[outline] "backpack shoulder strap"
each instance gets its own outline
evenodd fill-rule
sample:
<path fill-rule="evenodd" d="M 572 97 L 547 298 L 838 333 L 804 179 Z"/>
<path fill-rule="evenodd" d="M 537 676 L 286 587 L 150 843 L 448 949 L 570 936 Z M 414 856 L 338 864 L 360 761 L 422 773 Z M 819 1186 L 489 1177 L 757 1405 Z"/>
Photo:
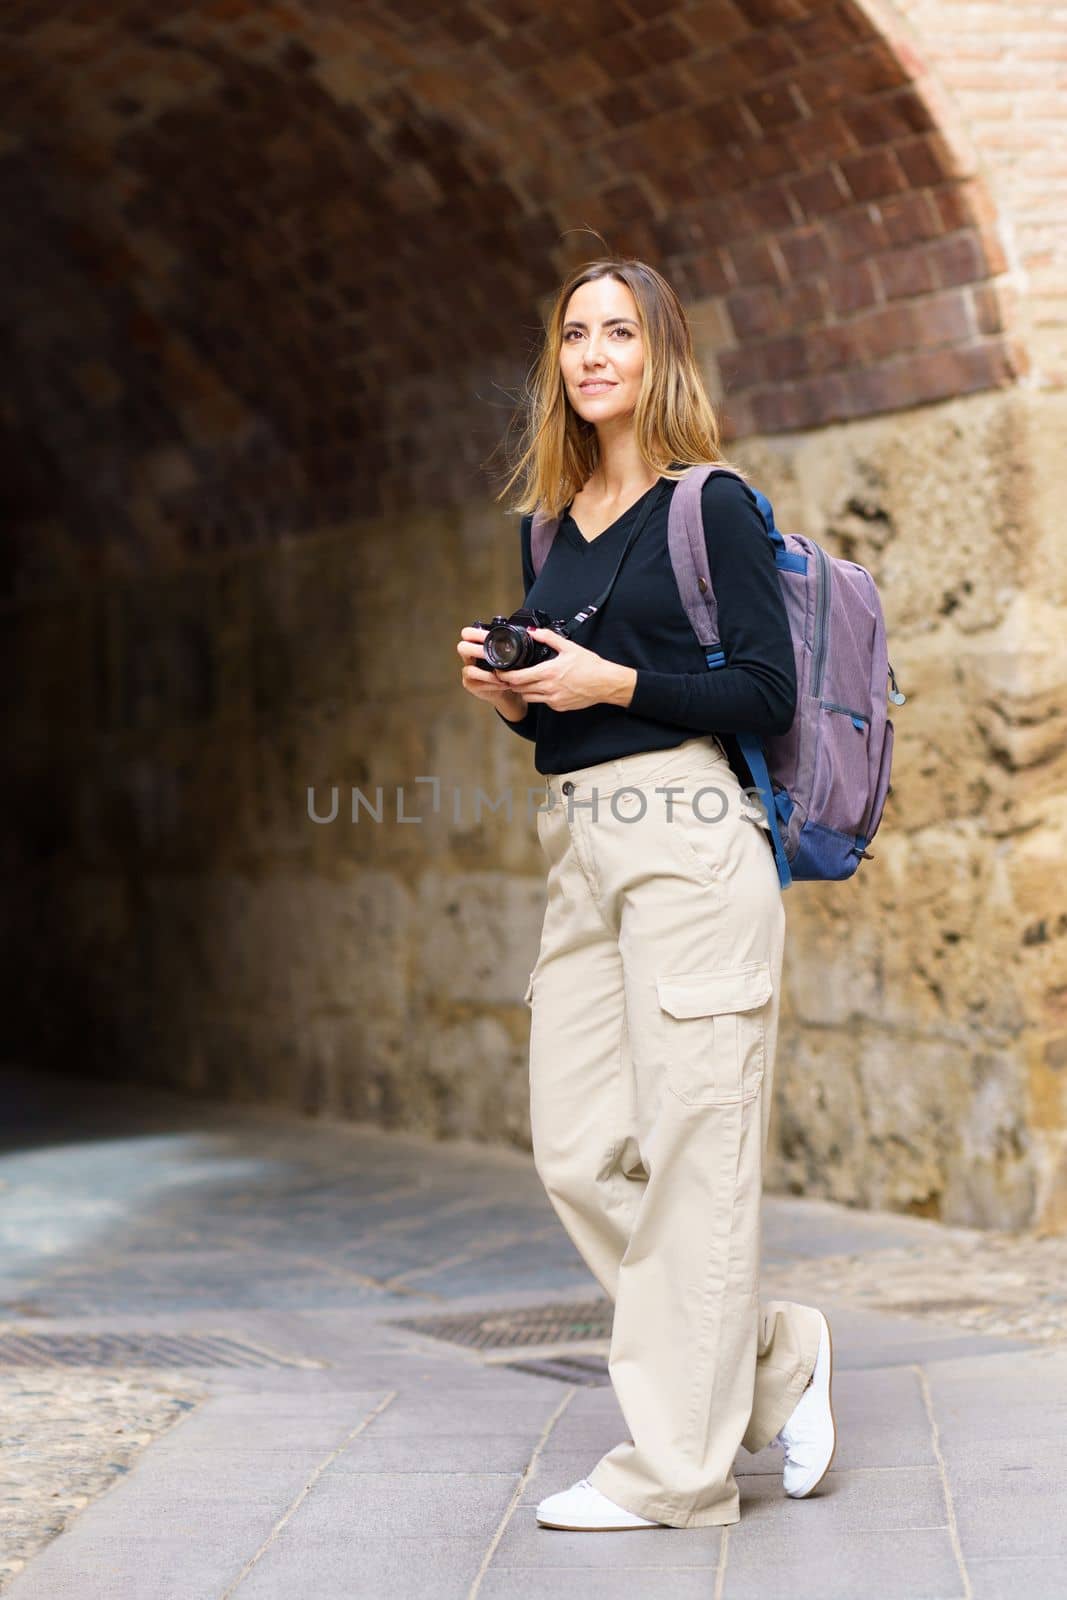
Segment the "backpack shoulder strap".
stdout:
<path fill-rule="evenodd" d="M 535 577 L 540 573 L 548 554 L 559 525 L 561 518 L 549 516 L 540 505 L 534 511 L 531 526 L 531 558 Z"/>
<path fill-rule="evenodd" d="M 703 524 L 701 497 L 704 483 L 711 474 L 717 472 L 740 476 L 731 469 L 703 463 L 694 466 L 678 481 L 670 502 L 668 518 L 668 547 L 681 600 L 697 638 L 705 651 L 714 653 L 719 647 L 717 605 L 711 583 Z"/>
<path fill-rule="evenodd" d="M 702 513 L 702 492 L 705 481 L 713 473 L 723 473 L 746 481 L 733 469 L 704 463 L 693 466 L 678 482 L 671 501 L 668 519 L 668 540 L 670 556 L 682 602 L 696 636 L 710 658 L 709 665 L 721 665 L 723 661 L 718 630 L 717 605 L 711 581 Z M 775 560 L 779 567 L 804 566 L 787 552 L 783 535 L 776 526 L 771 501 L 761 492 L 750 485 L 768 534 L 775 546 Z"/>

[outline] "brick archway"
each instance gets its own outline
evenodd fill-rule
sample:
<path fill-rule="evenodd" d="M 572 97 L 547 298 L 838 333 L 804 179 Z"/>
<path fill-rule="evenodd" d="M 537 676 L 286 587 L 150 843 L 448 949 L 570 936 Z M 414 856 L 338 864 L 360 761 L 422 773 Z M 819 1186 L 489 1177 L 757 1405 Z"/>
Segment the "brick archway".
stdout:
<path fill-rule="evenodd" d="M 484 491 L 483 463 L 503 422 L 536 329 L 536 304 L 569 262 L 597 251 L 583 224 L 601 229 L 615 248 L 652 258 L 711 321 L 729 436 L 807 427 L 1012 382 L 1026 367 L 997 288 L 1004 264 L 988 199 L 906 39 L 878 25 L 874 0 L 709 0 L 671 5 L 659 0 L 504 0 L 441 7 L 430 0 L 305 6 L 209 0 L 166 8 L 94 3 L 23 7 L 6 18 L 9 122 L 0 167 L 5 233 L 2 304 L 8 497 L 14 522 L 76 524 L 90 546 L 202 550 Z"/>

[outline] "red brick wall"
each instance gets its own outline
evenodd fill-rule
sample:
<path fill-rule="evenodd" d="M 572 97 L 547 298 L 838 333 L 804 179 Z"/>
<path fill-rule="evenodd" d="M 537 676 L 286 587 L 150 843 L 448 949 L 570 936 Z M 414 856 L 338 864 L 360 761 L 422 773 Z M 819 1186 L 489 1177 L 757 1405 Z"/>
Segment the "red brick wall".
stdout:
<path fill-rule="evenodd" d="M 802 428 L 1013 382 L 1027 368 L 994 204 L 924 57 L 892 16 L 879 27 L 855 0 L 485 0 L 450 6 L 434 0 L 154 3 L 39 3 L 8 6 L 0 22 L 7 131 L 0 146 L 0 438 L 10 525 L 24 529 L 24 554 L 76 527 L 71 560 L 138 562 L 256 541 L 349 518 L 485 494 L 485 460 L 502 430 L 538 330 L 536 306 L 571 261 L 599 252 L 582 225 L 599 227 L 614 248 L 651 258 L 691 301 L 718 300 L 727 434 Z"/>
<path fill-rule="evenodd" d="M 1067 9 L 1041 0 L 905 0 L 896 0 L 894 11 L 903 16 L 922 48 L 923 56 L 965 126 L 1010 249 L 1012 286 L 1019 299 L 1019 320 L 1030 356 L 1033 383 L 1047 389 L 1067 386 Z"/>

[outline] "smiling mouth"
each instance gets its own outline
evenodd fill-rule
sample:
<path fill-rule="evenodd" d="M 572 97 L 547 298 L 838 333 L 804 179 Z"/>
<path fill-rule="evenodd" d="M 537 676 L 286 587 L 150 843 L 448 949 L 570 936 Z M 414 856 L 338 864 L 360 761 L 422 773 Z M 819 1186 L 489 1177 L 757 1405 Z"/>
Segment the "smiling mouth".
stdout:
<path fill-rule="evenodd" d="M 615 386 L 614 381 L 602 380 L 593 380 L 583 383 L 579 386 L 582 391 L 591 391 L 610 388 Z"/>

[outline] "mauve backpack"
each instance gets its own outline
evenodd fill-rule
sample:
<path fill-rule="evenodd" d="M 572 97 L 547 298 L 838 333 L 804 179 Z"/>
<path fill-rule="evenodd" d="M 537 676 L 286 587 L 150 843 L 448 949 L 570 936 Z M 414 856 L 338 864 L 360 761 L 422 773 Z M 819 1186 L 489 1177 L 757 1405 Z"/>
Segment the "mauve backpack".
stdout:
<path fill-rule="evenodd" d="M 775 525 L 771 501 L 752 488 L 775 552 L 795 654 L 798 699 L 794 719 L 787 733 L 764 739 L 748 732 L 735 735 L 766 814 L 782 889 L 794 879 L 840 880 L 850 877 L 871 854 L 866 848 L 878 829 L 889 787 L 894 730 L 887 713 L 887 696 L 895 704 L 905 703 L 888 660 L 884 618 L 877 587 L 869 572 L 857 563 L 830 555 L 806 535 L 784 535 Z M 700 495 L 708 474 L 731 470 L 703 463 L 693 467 L 677 483 L 669 508 L 668 544 L 681 600 L 711 670 L 728 664 L 719 640 L 716 602 L 709 574 Z M 531 552 L 535 573 L 542 566 L 559 522 L 536 514 L 531 529 Z"/>

